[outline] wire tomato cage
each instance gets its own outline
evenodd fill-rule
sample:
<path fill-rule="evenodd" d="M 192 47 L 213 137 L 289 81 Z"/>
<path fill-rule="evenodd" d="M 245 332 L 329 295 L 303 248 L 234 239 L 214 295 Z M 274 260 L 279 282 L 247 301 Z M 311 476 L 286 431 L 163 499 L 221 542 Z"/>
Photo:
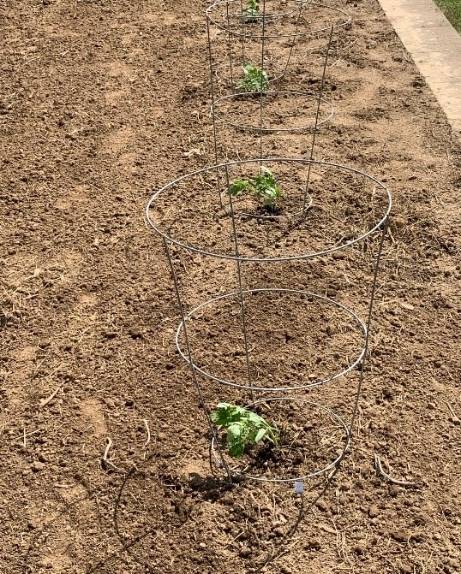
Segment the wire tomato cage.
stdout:
<path fill-rule="evenodd" d="M 230 479 L 239 476 L 260 481 L 294 482 L 328 473 L 340 463 L 349 448 L 363 382 L 379 268 L 393 200 L 383 183 L 358 169 L 334 163 L 300 158 L 258 158 L 222 163 L 181 176 L 154 192 L 146 208 L 146 222 L 163 241 L 181 318 L 175 337 L 178 353 L 190 368 L 193 381 L 210 426 L 212 470 L 222 469 Z M 324 419 L 323 429 L 316 428 L 318 443 L 329 446 L 331 457 L 310 465 L 302 446 L 299 472 L 269 465 L 255 470 L 252 461 L 242 466 L 233 464 L 226 453 L 218 430 L 211 421 L 205 397 L 209 385 L 226 387 L 241 394 L 241 400 L 259 406 L 271 404 L 271 412 L 283 409 L 288 402 L 318 412 L 314 418 L 306 412 L 304 421 Z M 331 296 L 305 288 L 275 284 L 260 286 L 260 277 L 251 266 L 267 269 L 271 265 L 307 264 L 348 250 L 359 249 L 368 242 L 378 245 L 372 255 L 372 281 L 361 313 Z M 228 191 L 231 183 L 259 170 L 271 168 L 276 173 L 283 196 L 276 211 L 270 213 L 253 198 L 234 198 Z M 357 391 L 351 396 L 352 413 L 348 420 L 331 408 L 305 398 L 314 389 L 332 384 L 358 371 Z M 213 285 L 207 286 L 206 272 L 192 285 L 192 298 L 199 304 L 189 305 L 186 300 L 187 269 L 176 264 L 176 252 L 193 256 L 198 267 L 214 261 L 215 272 L 207 277 Z M 291 357 L 306 355 L 306 373 L 290 364 Z M 285 340 L 267 338 L 274 324 L 285 330 Z M 237 289 L 222 288 L 208 297 L 215 285 L 229 285 L 233 274 Z M 280 363 L 288 368 L 274 381 Z M 316 365 L 317 373 L 309 372 L 308 365 Z M 336 438 L 336 447 L 331 442 L 331 436 Z M 310 438 L 304 445 L 312 445 Z"/>
<path fill-rule="evenodd" d="M 252 18 L 248 18 L 246 3 L 240 0 L 218 0 L 206 10 L 210 96 L 211 100 L 210 113 L 215 164 L 232 159 L 255 156 L 254 152 L 248 155 L 247 150 L 256 150 L 259 157 L 265 157 L 264 146 L 266 140 L 272 142 L 272 156 L 275 145 L 283 149 L 286 136 L 296 137 L 310 132 L 312 136 L 308 157 L 313 160 L 318 130 L 333 120 L 335 111 L 332 100 L 325 95 L 328 68 L 335 34 L 350 24 L 351 18 L 341 10 L 321 3 L 286 0 L 262 0 L 251 11 Z M 307 65 L 307 53 L 319 52 L 322 61 L 319 71 L 310 70 L 312 84 L 318 83 L 318 88 L 307 87 L 304 82 L 288 82 L 287 74 L 296 52 L 300 52 L 304 70 Z"/>
<path fill-rule="evenodd" d="M 235 91 L 241 67 L 252 63 L 267 71 L 268 80 L 276 82 L 284 78 L 297 51 L 302 52 L 303 62 L 309 47 L 305 44 L 327 37 L 332 29 L 336 32 L 351 25 L 351 18 L 341 9 L 318 2 L 301 2 L 290 0 L 260 0 L 250 14 L 246 2 L 242 0 L 216 0 L 206 11 L 207 33 L 210 66 L 221 86 Z"/>
<path fill-rule="evenodd" d="M 211 474 L 229 484 L 246 480 L 262 485 L 295 485 L 297 518 L 275 549 L 254 570 L 259 573 L 282 552 L 306 513 L 326 491 L 351 446 L 369 355 L 371 329 L 379 275 L 392 206 L 391 194 L 380 180 L 353 166 L 316 159 L 316 145 L 322 129 L 334 120 L 335 109 L 327 78 L 336 38 L 352 21 L 342 9 L 316 1 L 294 0 L 216 0 L 206 11 L 210 110 L 214 163 L 176 178 L 152 193 L 145 210 L 146 222 L 163 244 L 180 318 L 175 335 L 177 354 L 190 371 L 191 380 L 209 430 L 209 462 Z M 214 423 L 213 408 L 227 398 L 268 422 L 277 431 L 278 441 L 262 441 L 244 450 L 241 457 L 232 456 L 223 428 Z M 286 151 L 286 142 L 298 138 L 292 148 L 303 151 L 298 158 Z M 309 507 L 305 506 L 306 491 L 310 493 Z M 343 289 L 328 288 L 340 282 Z M 317 71 L 311 59 L 319 62 Z"/>

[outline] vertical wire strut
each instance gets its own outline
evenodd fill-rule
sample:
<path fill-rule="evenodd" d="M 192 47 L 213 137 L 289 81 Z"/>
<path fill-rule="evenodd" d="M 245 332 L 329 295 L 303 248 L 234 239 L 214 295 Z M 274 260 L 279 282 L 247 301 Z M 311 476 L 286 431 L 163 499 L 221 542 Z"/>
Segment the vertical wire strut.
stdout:
<path fill-rule="evenodd" d="M 232 197 L 229 192 L 229 205 L 232 224 L 232 230 L 235 249 L 239 299 L 242 329 L 244 342 L 244 347 L 246 363 L 248 386 L 250 390 L 250 395 L 253 400 L 254 398 L 254 392 L 252 388 L 252 381 L 250 364 L 248 335 L 245 311 L 245 302 L 243 292 L 242 269 L 242 263 L 240 256 L 234 209 Z M 228 183 L 229 181 L 228 166 L 226 165 L 226 176 Z"/>
<path fill-rule="evenodd" d="M 264 116 L 264 103 L 263 105 L 264 92 L 263 85 L 262 85 L 265 68 L 264 69 L 265 61 L 265 43 L 266 21 L 266 0 L 262 0 L 262 21 L 261 48 L 261 75 L 260 98 L 260 124 L 259 147 L 259 157 L 262 158 L 263 154 L 263 138 Z"/>
<path fill-rule="evenodd" d="M 232 90 L 234 85 L 233 62 L 232 50 L 231 35 L 231 29 L 229 9 L 229 1 L 227 0 L 226 5 L 227 32 L 227 47 L 229 62 L 230 74 Z"/>
<path fill-rule="evenodd" d="M 290 48 L 287 60 L 281 75 L 280 77 L 284 77 L 286 73 L 291 62 L 292 57 L 295 45 L 299 42 L 298 30 L 299 24 L 306 2 L 301 1 L 299 10 L 295 24 L 295 31 L 292 42 Z"/>
<path fill-rule="evenodd" d="M 215 90 L 214 81 L 213 60 L 213 56 L 211 44 L 210 23 L 209 18 L 209 14 L 206 15 L 208 48 L 209 64 L 210 87 L 211 103 L 211 109 L 212 123 L 214 146 L 215 160 L 215 164 L 218 165 L 219 163 L 217 136 L 216 116 L 215 111 Z M 219 189 L 219 177 L 218 180 L 218 195 L 221 209 L 223 207 L 223 203 Z"/>
<path fill-rule="evenodd" d="M 240 0 L 240 28 L 241 50 L 241 59 L 242 65 L 245 65 L 245 51 L 246 35 L 245 20 L 243 16 L 244 12 L 243 0 Z"/>
<path fill-rule="evenodd" d="M 169 246 L 167 240 L 163 237 L 163 244 L 168 261 L 173 281 L 176 299 L 182 322 L 184 335 L 188 357 L 188 361 L 191 368 L 193 383 L 197 392 L 199 402 L 199 406 L 205 414 L 210 431 L 216 446 L 217 450 L 222 466 L 225 470 L 229 482 L 232 482 L 232 475 L 228 465 L 223 455 L 219 442 L 219 438 L 215 427 L 212 422 L 210 412 L 205 400 L 202 388 L 199 382 L 192 357 L 191 347 L 189 340 L 184 309 L 181 298 L 177 276 L 172 259 Z"/>
<path fill-rule="evenodd" d="M 378 274 L 383 250 L 384 242 L 387 235 L 389 223 L 389 215 L 382 225 L 381 237 L 379 242 L 378 251 L 375 261 L 373 275 L 367 318 L 366 324 L 367 328 L 364 353 L 360 366 L 359 381 L 355 398 L 353 411 L 351 419 L 350 430 L 350 435 L 352 439 L 353 428 L 357 414 L 359 401 L 363 385 L 364 377 L 364 370 L 368 356 L 372 315 L 375 298 L 376 295 Z"/>
<path fill-rule="evenodd" d="M 338 466 L 336 466 L 328 476 L 324 479 L 324 483 L 319 493 L 306 505 L 305 500 L 306 495 L 302 494 L 300 497 L 300 502 L 297 516 L 293 524 L 287 532 L 282 537 L 280 542 L 273 551 L 269 553 L 267 557 L 258 565 L 254 571 L 254 574 L 262 574 L 262 573 L 268 565 L 276 560 L 285 553 L 288 543 L 292 540 L 304 518 L 306 517 L 307 513 L 311 511 L 319 500 L 324 496 L 333 480 L 338 470 Z"/>
<path fill-rule="evenodd" d="M 309 194 L 311 171 L 318 128 L 318 123 L 320 115 L 321 103 L 322 102 L 325 85 L 326 72 L 328 63 L 334 30 L 334 25 L 332 25 L 330 31 L 328 43 L 325 55 L 320 88 L 318 96 L 316 113 L 312 139 L 310 152 L 307 178 L 303 202 L 303 214 L 305 217 L 306 211 L 306 205 Z"/>

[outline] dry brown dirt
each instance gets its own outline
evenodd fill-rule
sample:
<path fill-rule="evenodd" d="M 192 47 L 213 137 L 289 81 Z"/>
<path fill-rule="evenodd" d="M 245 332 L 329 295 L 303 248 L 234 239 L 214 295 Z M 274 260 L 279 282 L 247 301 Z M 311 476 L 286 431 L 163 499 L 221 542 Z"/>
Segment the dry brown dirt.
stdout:
<path fill-rule="evenodd" d="M 210 127 L 203 2 L 146 0 L 2 0 L 0 7 L 1 48 L 0 105 L 0 284 L 0 571 L 5 574 L 80 573 L 232 574 L 256 571 L 275 552 L 284 551 L 263 569 L 271 574 L 461 573 L 461 525 L 460 278 L 460 145 L 451 135 L 446 119 L 375 1 L 344 2 L 354 24 L 337 35 L 325 93 L 334 100 L 337 118 L 319 133 L 316 157 L 353 165 L 385 181 L 395 197 L 394 213 L 376 300 L 372 361 L 367 370 L 354 447 L 323 497 L 309 506 L 322 484 L 312 484 L 305 498 L 306 514 L 298 525 L 299 503 L 290 486 L 259 485 L 247 482 L 225 490 L 210 479 L 207 433 L 187 367 L 175 351 L 173 337 L 179 318 L 161 241 L 144 226 L 143 210 L 151 191 L 176 176 L 214 162 Z M 363 305 L 370 266 L 353 264 L 354 251 L 343 258 L 329 258 L 319 268 L 294 264 L 283 270 L 254 272 L 256 283 L 273 278 L 302 288 L 310 281 L 344 301 L 356 283 L 360 287 L 349 299 Z M 217 284 L 214 267 L 204 272 L 195 258 L 181 260 L 184 285 L 199 300 Z M 275 361 L 268 346 L 267 365 L 276 378 L 285 366 L 294 378 L 308 367 L 298 349 Z M 309 136 L 288 136 L 268 142 L 288 155 L 308 151 Z M 323 398 L 346 410 L 352 405 L 348 382 L 328 386 Z M 317 85 L 302 57 L 295 60 L 287 81 Z M 286 314 L 254 331 L 254 336 L 288 343 L 288 335 L 274 327 Z M 389 464 L 392 477 L 416 484 L 411 488 L 388 483 L 375 471 L 374 454 Z M 200 326 L 204 358 L 213 361 L 219 354 L 219 337 L 206 342 L 207 326 Z M 204 390 L 210 403 L 234 395 L 208 383 Z M 314 334 L 297 327 L 304 344 L 316 345 Z M 242 144 L 226 135 L 225 144 L 230 153 Z M 236 274 L 226 265 L 221 271 L 233 282 Z M 221 337 L 232 332 L 223 318 Z M 194 229 L 193 212 L 184 229 Z M 108 445 L 108 464 L 101 459 Z"/>

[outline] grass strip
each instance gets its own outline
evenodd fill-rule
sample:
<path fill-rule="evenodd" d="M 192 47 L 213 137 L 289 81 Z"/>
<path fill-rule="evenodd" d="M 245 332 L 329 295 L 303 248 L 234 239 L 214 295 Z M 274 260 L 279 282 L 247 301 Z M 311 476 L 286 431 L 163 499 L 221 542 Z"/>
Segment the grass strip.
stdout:
<path fill-rule="evenodd" d="M 435 0 L 436 3 L 457 31 L 461 33 L 461 0 Z"/>

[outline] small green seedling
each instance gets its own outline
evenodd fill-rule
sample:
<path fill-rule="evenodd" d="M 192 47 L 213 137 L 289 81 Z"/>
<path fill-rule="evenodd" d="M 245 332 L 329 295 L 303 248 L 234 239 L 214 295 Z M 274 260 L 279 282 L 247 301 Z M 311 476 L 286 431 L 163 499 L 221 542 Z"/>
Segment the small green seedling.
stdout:
<path fill-rule="evenodd" d="M 260 14 L 259 0 L 247 0 L 247 4 L 246 8 L 242 12 L 242 18 L 241 18 L 244 23 L 251 23 L 256 22 Z"/>
<path fill-rule="evenodd" d="M 276 181 L 276 178 L 268 168 L 262 167 L 260 174 L 253 178 L 253 183 L 256 195 L 263 201 L 264 206 L 271 210 L 273 210 L 277 201 L 281 196 L 281 191 L 279 186 Z"/>
<path fill-rule="evenodd" d="M 237 88 L 245 92 L 261 92 L 267 89 L 269 84 L 268 76 L 266 71 L 259 68 L 250 64 L 246 64 L 248 65 L 243 66 L 244 77 L 237 83 Z"/>
<path fill-rule="evenodd" d="M 257 444 L 263 440 L 266 440 L 275 445 L 278 445 L 279 431 L 268 423 L 262 417 L 251 411 L 243 407 L 227 403 L 219 403 L 217 407 L 211 414 L 211 420 L 221 429 L 227 429 L 227 446 L 229 454 L 236 458 L 241 458 L 248 446 L 252 446 Z"/>
<path fill-rule="evenodd" d="M 228 194 L 234 197 L 236 197 L 244 193 L 251 193 L 257 196 L 262 201 L 265 208 L 270 211 L 275 211 L 277 200 L 282 197 L 281 189 L 277 182 L 275 177 L 269 169 L 263 166 L 259 174 L 247 180 L 245 179 L 237 179 L 232 182 L 228 189 Z"/>

